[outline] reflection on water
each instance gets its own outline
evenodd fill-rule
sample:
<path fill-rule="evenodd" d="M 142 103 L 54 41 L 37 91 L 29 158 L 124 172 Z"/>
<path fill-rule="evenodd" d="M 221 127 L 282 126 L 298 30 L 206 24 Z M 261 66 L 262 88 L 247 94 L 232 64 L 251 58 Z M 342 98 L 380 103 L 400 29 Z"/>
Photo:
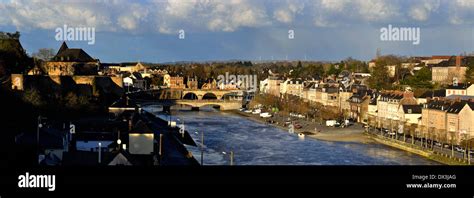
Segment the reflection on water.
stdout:
<path fill-rule="evenodd" d="M 431 165 L 437 163 L 409 153 L 378 144 L 372 144 L 350 143 L 319 141 L 311 138 L 299 139 L 297 134 L 290 134 L 278 128 L 268 125 L 255 122 L 230 113 L 222 112 L 210 108 L 199 111 L 179 110 L 173 110 L 172 120 L 176 120 L 178 117 L 185 120 L 186 129 L 199 144 L 201 137 L 200 133 L 204 133 L 204 144 L 205 142 L 204 161 L 204 165 L 221 165 L 230 163 L 230 151 L 234 151 L 234 163 L 238 165 Z M 197 147 L 187 147 L 197 159 L 200 159 L 200 149 Z M 167 115 L 160 115 L 164 118 L 169 119 Z"/>

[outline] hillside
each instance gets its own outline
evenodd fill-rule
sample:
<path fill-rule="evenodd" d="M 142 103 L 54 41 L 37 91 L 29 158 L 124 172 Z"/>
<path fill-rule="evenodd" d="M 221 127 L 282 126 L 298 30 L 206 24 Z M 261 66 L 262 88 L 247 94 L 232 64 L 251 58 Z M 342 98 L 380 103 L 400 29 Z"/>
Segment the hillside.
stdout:
<path fill-rule="evenodd" d="M 34 64 L 32 58 L 28 57 L 19 40 L 20 34 L 17 32 L 12 34 L 8 33 L 0 32 L 0 78 L 7 76 L 12 73 L 23 73 Z"/>

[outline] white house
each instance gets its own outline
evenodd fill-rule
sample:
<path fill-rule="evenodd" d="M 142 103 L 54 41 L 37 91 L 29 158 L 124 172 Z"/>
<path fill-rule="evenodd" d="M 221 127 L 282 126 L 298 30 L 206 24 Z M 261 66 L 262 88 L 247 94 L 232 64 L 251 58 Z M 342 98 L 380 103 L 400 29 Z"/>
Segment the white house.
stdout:
<path fill-rule="evenodd" d="M 400 105 L 399 110 L 399 120 L 407 124 L 418 124 L 419 118 L 421 118 L 421 114 L 422 106 L 420 105 Z"/>
<path fill-rule="evenodd" d="M 130 76 L 123 78 L 124 87 L 125 86 L 133 86 L 133 83 L 134 79 Z"/>
<path fill-rule="evenodd" d="M 455 95 L 459 95 L 474 96 L 474 85 L 470 84 L 462 83 L 453 83 L 453 85 L 448 86 L 446 89 L 446 96 Z"/>

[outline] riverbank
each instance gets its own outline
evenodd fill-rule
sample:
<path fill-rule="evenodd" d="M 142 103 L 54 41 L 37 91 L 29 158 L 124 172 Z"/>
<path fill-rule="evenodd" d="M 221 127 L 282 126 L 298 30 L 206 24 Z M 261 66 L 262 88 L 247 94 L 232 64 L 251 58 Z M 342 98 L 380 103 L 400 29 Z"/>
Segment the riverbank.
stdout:
<path fill-rule="evenodd" d="M 376 142 L 382 144 L 408 152 L 418 155 L 445 165 L 468 165 L 466 161 L 461 160 L 457 158 L 450 157 L 450 156 L 438 153 L 431 150 L 422 149 L 421 147 L 411 144 L 404 143 L 397 140 L 389 139 L 380 137 L 380 136 L 372 134 L 366 134 L 366 136 L 370 138 Z"/>
<path fill-rule="evenodd" d="M 374 140 L 370 138 L 364 134 L 364 128 L 358 124 L 345 128 L 340 128 L 330 127 L 324 126 L 319 123 L 310 121 L 305 119 L 297 118 L 292 118 L 292 120 L 303 126 L 299 129 L 295 129 L 295 133 L 301 133 L 305 135 L 305 137 L 313 138 L 319 140 L 325 141 L 342 142 L 366 143 L 374 143 Z M 279 116 L 277 115 L 271 118 L 261 118 L 257 113 L 257 115 L 245 113 L 237 110 L 229 111 L 236 115 L 246 118 L 253 121 L 274 126 L 288 132 L 288 127 L 284 125 L 285 122 L 288 118 L 284 116 Z M 268 122 L 271 120 L 273 123 Z"/>

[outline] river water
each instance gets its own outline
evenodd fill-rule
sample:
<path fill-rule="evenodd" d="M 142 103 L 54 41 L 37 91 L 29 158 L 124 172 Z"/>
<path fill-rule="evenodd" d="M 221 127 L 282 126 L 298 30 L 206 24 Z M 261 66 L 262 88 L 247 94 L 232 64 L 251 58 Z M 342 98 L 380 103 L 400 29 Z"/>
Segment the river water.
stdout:
<path fill-rule="evenodd" d="M 225 165 L 230 164 L 230 151 L 234 151 L 234 165 L 436 165 L 437 163 L 419 156 L 383 145 L 373 143 L 369 144 L 323 141 L 310 138 L 301 139 L 296 134 L 292 134 L 275 127 L 250 120 L 231 113 L 218 111 L 211 108 L 198 111 L 193 111 L 181 109 L 173 109 L 171 119 L 175 121 L 179 120 L 178 125 L 184 120 L 185 128 L 199 145 L 201 141 L 201 133 L 204 133 L 204 165 Z M 195 158 L 200 161 L 201 152 L 199 147 L 188 146 L 188 150 L 192 152 Z M 155 112 L 158 116 L 168 120 L 169 116 Z M 146 111 L 154 112 L 152 108 L 145 108 Z"/>

